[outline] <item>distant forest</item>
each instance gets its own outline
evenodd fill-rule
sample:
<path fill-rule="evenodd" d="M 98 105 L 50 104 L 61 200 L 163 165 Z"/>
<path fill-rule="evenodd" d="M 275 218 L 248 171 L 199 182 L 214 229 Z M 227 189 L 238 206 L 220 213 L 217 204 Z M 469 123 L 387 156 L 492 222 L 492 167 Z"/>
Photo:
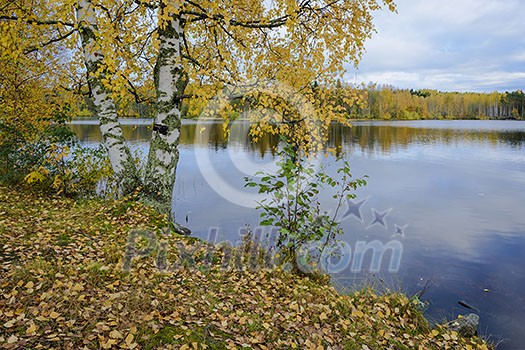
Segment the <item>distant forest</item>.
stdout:
<path fill-rule="evenodd" d="M 356 87 L 339 82 L 335 86 L 325 90 L 319 95 L 330 99 L 332 107 L 350 119 L 398 119 L 405 120 L 428 119 L 525 119 L 525 93 L 521 90 L 510 92 L 477 93 L 471 92 L 443 92 L 429 89 L 417 90 L 401 89 L 387 85 L 371 85 L 358 89 L 357 93 L 364 97 L 364 103 L 355 104 Z M 117 100 L 117 105 L 120 116 L 133 117 L 151 118 L 155 111 L 155 104 L 144 102 L 140 103 L 134 102 L 123 103 Z M 191 104 L 183 103 L 182 112 L 184 118 L 198 118 L 201 110 L 207 103 L 194 98 Z M 86 98 L 80 108 L 82 112 L 79 116 L 91 118 L 94 114 L 94 107 L 91 100 Z M 234 119 L 240 116 L 243 110 L 242 105 L 237 105 L 236 112 L 232 112 L 230 117 Z M 315 89 L 323 89 L 316 85 Z"/>
<path fill-rule="evenodd" d="M 352 87 L 346 87 L 339 83 L 335 90 L 337 104 L 343 108 L 346 113 L 355 118 L 378 119 L 525 119 L 525 93 L 521 90 L 510 92 L 475 93 L 471 92 L 442 92 L 435 90 L 417 90 L 399 89 L 388 85 L 370 86 L 363 90 L 367 97 L 367 104 L 362 106 L 350 105 L 344 103 L 341 97 L 345 95 L 345 90 Z"/>

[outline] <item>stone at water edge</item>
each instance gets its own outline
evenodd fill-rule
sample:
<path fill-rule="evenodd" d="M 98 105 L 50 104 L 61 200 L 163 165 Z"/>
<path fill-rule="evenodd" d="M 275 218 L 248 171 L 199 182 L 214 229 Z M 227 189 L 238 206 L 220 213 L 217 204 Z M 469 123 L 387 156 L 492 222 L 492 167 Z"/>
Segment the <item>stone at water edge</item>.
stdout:
<path fill-rule="evenodd" d="M 181 235 L 189 236 L 191 235 L 191 231 L 190 229 L 183 226 L 175 222 L 173 223 L 175 231 L 175 232 Z"/>
<path fill-rule="evenodd" d="M 479 322 L 479 315 L 472 313 L 467 315 L 456 319 L 446 323 L 445 326 L 463 336 L 469 338 L 477 335 L 477 330 Z"/>

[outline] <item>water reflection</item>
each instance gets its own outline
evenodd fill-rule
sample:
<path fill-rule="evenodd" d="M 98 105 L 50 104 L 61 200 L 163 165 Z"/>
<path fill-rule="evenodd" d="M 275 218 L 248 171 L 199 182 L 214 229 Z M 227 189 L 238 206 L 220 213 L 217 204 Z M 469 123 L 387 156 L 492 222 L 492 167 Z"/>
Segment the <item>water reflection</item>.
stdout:
<path fill-rule="evenodd" d="M 100 143 L 101 139 L 101 135 L 98 123 L 94 120 L 79 121 L 74 121 L 70 126 L 71 129 L 83 143 Z M 123 134 L 126 140 L 133 142 L 148 141 L 151 137 L 151 128 L 148 124 L 132 125 L 127 123 L 122 126 Z"/>
<path fill-rule="evenodd" d="M 347 153 L 358 149 L 371 155 L 378 152 L 384 154 L 409 148 L 413 144 L 456 144 L 467 141 L 495 147 L 502 144 L 518 149 L 523 149 L 525 144 L 525 130 L 521 126 L 523 122 L 499 121 L 471 121 L 467 123 L 459 121 L 425 121 L 425 128 L 417 122 L 358 122 L 353 123 L 353 127 L 346 127 L 339 124 L 334 124 L 330 127 L 327 146 L 341 152 Z M 267 153 L 275 154 L 275 150 L 278 143 L 278 137 L 273 135 L 266 135 L 257 143 L 252 142 L 249 136 L 249 122 L 234 122 L 228 126 L 231 131 L 229 140 L 224 130 L 224 123 L 215 121 L 197 123 L 196 121 L 186 120 L 182 124 L 180 142 L 181 146 L 200 146 L 211 147 L 216 150 L 228 147 L 238 147 L 258 153 L 262 157 Z M 142 119 L 138 124 L 131 124 L 135 120 L 126 120 L 123 124 L 123 131 L 126 139 L 133 142 L 150 140 L 151 134 L 150 121 Z M 70 126 L 82 142 L 100 142 L 101 138 L 99 127 L 96 121 L 75 122 Z M 198 128 L 209 127 L 209 137 L 204 140 L 198 137 Z"/>
<path fill-rule="evenodd" d="M 421 122 L 356 122 L 353 128 L 331 125 L 328 146 L 345 153 L 355 176 L 369 175 L 369 185 L 357 191 L 359 198 L 367 198 L 360 221 L 352 216 L 341 221 L 345 234 L 344 239 L 353 247 L 358 240 L 387 242 L 392 239 L 396 226 L 406 226 L 406 237 L 394 237 L 404 244 L 400 273 L 382 276 L 388 283 L 409 293 L 416 292 L 429 279 L 434 285 L 425 296 L 431 303 L 427 315 L 434 319 L 449 318 L 468 311 L 458 306 L 457 301 L 464 300 L 480 309 L 482 333 L 508 339 L 499 349 L 516 349 L 525 345 L 525 335 L 520 329 L 525 322 L 524 294 L 525 286 L 525 151 L 525 122 L 495 121 L 425 121 Z M 216 190 L 221 181 L 210 183 L 204 179 L 196 161 L 205 151 L 213 154 L 210 164 L 228 184 L 242 192 L 245 163 L 257 165 L 272 161 L 278 141 L 276 137 L 266 137 L 257 143 L 252 143 L 248 135 L 249 123 L 241 122 L 233 124 L 230 138 L 225 137 L 222 122 L 209 122 L 199 125 L 193 121 L 185 121 L 182 126 L 180 141 L 180 156 L 174 193 L 175 215 L 193 230 L 196 236 L 206 238 L 210 227 L 219 227 L 220 239 L 237 240 L 237 230 L 247 224 L 253 227 L 258 226 L 259 214 L 252 209 L 240 207 L 222 198 Z M 137 147 L 146 153 L 150 134 L 147 120 L 137 125 L 124 125 L 124 135 Z M 76 124 L 71 127 L 84 143 L 100 142 L 98 125 Z M 340 285 L 347 287 L 367 276 L 344 271 L 335 277 Z M 372 208 L 381 211 L 390 210 L 384 227 L 379 225 L 369 226 L 373 218 Z M 203 127 L 208 128 L 209 138 L 199 137 Z M 329 167 L 334 160 L 329 157 L 324 160 Z"/>

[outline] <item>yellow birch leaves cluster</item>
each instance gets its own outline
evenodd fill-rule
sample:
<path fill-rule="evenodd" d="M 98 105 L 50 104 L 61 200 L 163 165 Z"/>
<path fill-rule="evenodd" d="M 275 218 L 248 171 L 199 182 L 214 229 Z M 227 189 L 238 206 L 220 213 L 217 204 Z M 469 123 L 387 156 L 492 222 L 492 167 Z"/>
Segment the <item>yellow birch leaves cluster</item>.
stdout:
<path fill-rule="evenodd" d="M 314 107 L 314 113 L 307 117 L 317 119 L 316 127 L 327 125 L 341 116 L 329 101 L 335 80 L 344 74 L 344 63 L 357 64 L 364 51 L 365 40 L 374 32 L 373 12 L 385 8 L 395 11 L 393 0 L 352 0 L 348 1 L 292 0 L 277 0 L 270 2 L 258 0 L 241 0 L 221 1 L 209 0 L 175 1 L 161 0 L 92 0 L 97 18 L 96 38 L 95 43 L 103 54 L 104 83 L 121 109 L 133 102 L 154 103 L 155 97 L 153 74 L 160 40 L 157 28 L 174 16 L 182 17 L 183 33 L 180 56 L 176 58 L 184 68 L 190 82 L 186 102 L 196 115 L 210 98 L 226 87 L 256 84 L 266 81 L 275 81 L 292 89 Z M 75 14 L 76 0 L 17 1 L 1 0 L 0 21 L 0 83 L 2 87 L 2 118 L 17 117 L 33 121 L 35 115 L 48 113 L 49 100 L 54 93 L 57 103 L 77 96 L 76 105 L 81 104 L 84 94 L 88 94 Z M 282 114 L 281 100 L 263 99 L 259 97 L 257 108 L 270 109 L 275 114 Z M 350 101 L 358 102 L 362 99 L 357 92 L 351 92 L 345 98 Z M 277 133 L 291 132 L 289 126 L 281 123 Z M 30 91 L 25 97 L 21 95 L 25 88 Z"/>

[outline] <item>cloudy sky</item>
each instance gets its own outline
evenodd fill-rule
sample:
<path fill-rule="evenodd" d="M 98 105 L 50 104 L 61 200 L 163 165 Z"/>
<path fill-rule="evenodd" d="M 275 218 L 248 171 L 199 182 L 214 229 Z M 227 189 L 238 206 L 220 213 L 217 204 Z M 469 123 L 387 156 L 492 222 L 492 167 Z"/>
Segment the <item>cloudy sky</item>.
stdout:
<path fill-rule="evenodd" d="M 398 7 L 398 14 L 385 11 L 376 12 L 375 21 L 378 32 L 366 44 L 367 52 L 364 56 L 357 71 L 350 66 L 345 80 L 352 82 L 387 84 L 402 88 L 427 88 L 445 91 L 500 91 L 525 89 L 525 0 L 396 0 Z"/>

